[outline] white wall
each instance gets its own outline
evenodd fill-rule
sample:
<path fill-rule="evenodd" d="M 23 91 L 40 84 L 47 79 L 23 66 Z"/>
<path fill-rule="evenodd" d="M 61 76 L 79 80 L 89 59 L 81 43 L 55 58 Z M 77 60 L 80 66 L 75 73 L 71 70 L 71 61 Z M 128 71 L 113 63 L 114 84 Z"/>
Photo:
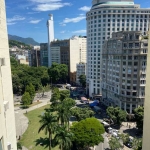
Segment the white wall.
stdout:
<path fill-rule="evenodd" d="M 73 39 L 75 40 L 70 39 L 70 72 L 75 72 L 76 70 L 76 65 L 79 61 L 79 40 L 77 39 Z"/>
<path fill-rule="evenodd" d="M 86 49 L 87 51 L 86 46 L 86 38 L 83 38 L 79 37 L 81 38 L 77 37 L 73 37 L 75 38 L 70 39 L 70 71 L 72 72 L 76 71 L 76 64 L 80 62 L 82 62 L 86 63 Z"/>
<path fill-rule="evenodd" d="M 16 143 L 16 137 L 15 124 L 14 109 L 13 102 L 12 83 L 11 76 L 10 63 L 9 52 L 8 41 L 6 23 L 6 19 L 5 4 L 4 0 L 1 0 L 0 3 L 0 8 L 1 12 L 0 17 L 1 15 L 0 22 L 0 58 L 5 58 L 5 64 L 4 66 L 0 66 L 0 139 L 3 138 L 3 142 L 4 150 L 7 150 L 7 144 L 10 143 L 11 143 L 12 147 L 10 147 L 14 150 L 17 150 Z M 5 112 L 4 107 L 4 103 L 7 103 L 9 107 L 8 108 Z"/>

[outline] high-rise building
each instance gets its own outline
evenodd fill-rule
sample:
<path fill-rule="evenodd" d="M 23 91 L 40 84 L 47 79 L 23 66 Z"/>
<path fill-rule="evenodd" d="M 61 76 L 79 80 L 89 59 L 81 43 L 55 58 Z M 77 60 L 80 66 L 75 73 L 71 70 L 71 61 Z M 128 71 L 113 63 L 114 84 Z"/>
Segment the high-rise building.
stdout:
<path fill-rule="evenodd" d="M 76 64 L 76 83 L 77 85 L 81 85 L 79 79 L 80 75 L 86 75 L 86 63 L 85 63 L 79 62 L 81 63 Z"/>
<path fill-rule="evenodd" d="M 9 50 L 8 41 L 8 37 L 6 25 L 6 17 L 5 6 L 5 2 L 6 1 L 2 0 L 0 2 L 0 150 L 17 150 L 16 143 L 16 131 L 15 126 L 14 107 L 13 99 L 12 86 L 11 74 L 10 63 Z"/>
<path fill-rule="evenodd" d="M 149 141 L 150 133 L 149 131 L 150 127 L 150 114 L 149 116 L 150 112 L 150 67 L 147 67 L 147 69 L 146 74 L 147 74 L 146 78 L 146 82 L 145 97 L 144 112 L 144 117 L 143 132 L 143 143 L 142 150 L 149 150 L 150 148 L 150 139 Z M 148 47 L 147 62 L 147 66 L 150 66 L 150 30 L 149 33 L 149 38 Z"/>
<path fill-rule="evenodd" d="M 51 43 L 54 39 L 54 29 L 53 16 L 52 14 L 49 14 L 50 17 L 48 21 L 47 21 L 48 35 L 48 65 L 50 68 L 51 64 L 51 54 L 50 45 Z"/>
<path fill-rule="evenodd" d="M 51 51 L 51 65 L 54 61 L 55 62 L 60 64 L 60 47 L 58 46 L 51 47 L 53 46 L 50 47 Z"/>
<path fill-rule="evenodd" d="M 28 52 L 29 66 L 33 66 L 36 67 L 40 66 L 41 61 L 40 58 L 40 48 L 36 49 L 33 49 L 28 51 Z"/>
<path fill-rule="evenodd" d="M 72 38 L 65 40 L 60 40 L 62 41 L 56 40 L 52 42 L 51 43 L 51 65 L 54 61 L 55 62 L 63 64 L 66 64 L 68 66 L 69 74 L 69 79 L 70 83 L 75 84 L 76 82 L 76 64 L 80 62 L 86 63 L 86 37 L 84 36 L 73 36 Z"/>
<path fill-rule="evenodd" d="M 112 32 L 123 31 L 141 31 L 145 35 L 148 30 L 148 25 L 150 18 L 150 9 L 142 8 L 140 8 L 140 5 L 134 4 L 133 0 L 112 0 L 114 1 L 106 0 L 93 0 L 92 3 L 92 7 L 90 11 L 86 14 L 87 26 L 87 92 L 89 96 L 100 95 L 102 94 L 101 81 L 101 76 L 102 66 L 101 61 L 102 55 L 101 57 L 102 46 L 105 40 L 106 40 L 111 37 Z"/>
<path fill-rule="evenodd" d="M 45 66 L 48 67 L 48 43 L 40 43 L 40 56 L 41 66 Z"/>
<path fill-rule="evenodd" d="M 142 36 L 142 32 L 136 31 L 120 31 L 122 32 L 117 32 L 112 34 L 112 38 L 111 38 L 104 42 L 103 46 L 102 55 L 102 92 L 103 102 L 108 106 L 112 106 L 116 107 L 117 106 L 126 111 L 129 113 L 133 113 L 133 110 L 138 107 L 144 105 L 145 93 L 146 76 L 148 44 L 147 36 Z"/>

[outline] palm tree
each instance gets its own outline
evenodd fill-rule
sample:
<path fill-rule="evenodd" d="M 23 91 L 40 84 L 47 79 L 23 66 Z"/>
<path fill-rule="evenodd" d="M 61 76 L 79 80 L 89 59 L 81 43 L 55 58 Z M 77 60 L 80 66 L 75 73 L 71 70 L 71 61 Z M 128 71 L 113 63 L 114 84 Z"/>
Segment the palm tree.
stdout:
<path fill-rule="evenodd" d="M 59 142 L 60 148 L 60 150 L 70 150 L 70 149 L 72 145 L 72 138 L 73 134 L 69 131 L 67 131 L 66 126 L 58 126 L 56 130 L 56 134 L 54 138 L 54 139 L 58 144 Z"/>
<path fill-rule="evenodd" d="M 119 139 L 115 138 L 116 137 L 111 137 L 110 142 L 109 140 L 109 145 L 111 149 L 112 150 L 116 150 L 117 149 L 118 150 L 123 148 L 123 146 L 120 142 Z"/>
<path fill-rule="evenodd" d="M 67 98 L 63 100 L 61 104 L 60 103 L 57 110 L 58 112 L 58 118 L 62 125 L 64 125 L 66 123 L 68 126 L 68 130 L 69 128 L 69 122 L 71 115 L 71 108 L 76 105 L 75 104 L 74 100 L 70 98 Z"/>
<path fill-rule="evenodd" d="M 40 117 L 40 121 L 39 121 L 41 124 L 40 129 L 39 127 L 38 134 L 41 130 L 45 130 L 45 134 L 47 134 L 48 132 L 49 136 L 49 143 L 50 141 L 49 146 L 49 150 L 51 150 L 51 145 L 52 135 L 54 132 L 54 128 L 56 125 L 57 120 L 56 116 L 55 116 L 50 112 L 46 111 L 48 112 L 43 113 L 45 114 L 38 117 Z"/>
<path fill-rule="evenodd" d="M 64 104 L 59 104 L 58 107 L 57 111 L 57 115 L 58 123 L 61 123 L 59 124 L 64 125 L 67 121 L 67 110 L 66 106 L 62 105 Z"/>

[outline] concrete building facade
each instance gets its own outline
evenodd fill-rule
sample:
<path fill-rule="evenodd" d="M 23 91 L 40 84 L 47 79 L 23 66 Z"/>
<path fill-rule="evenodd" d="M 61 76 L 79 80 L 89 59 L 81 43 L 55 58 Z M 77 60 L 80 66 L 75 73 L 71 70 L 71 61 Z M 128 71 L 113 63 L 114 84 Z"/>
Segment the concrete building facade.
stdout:
<path fill-rule="evenodd" d="M 81 63 L 76 64 L 76 84 L 79 85 L 80 85 L 79 79 L 80 75 L 86 75 L 86 63 L 85 63 L 79 62 Z"/>
<path fill-rule="evenodd" d="M 33 50 L 29 50 L 28 55 L 29 62 L 29 66 L 32 66 L 37 67 L 41 65 L 40 53 L 40 49 L 31 49 Z"/>
<path fill-rule="evenodd" d="M 147 36 L 142 36 L 142 32 L 134 31 L 123 31 L 121 32 L 117 32 L 112 34 L 112 38 L 111 38 L 104 42 L 102 53 L 102 92 L 103 102 L 108 106 L 117 106 L 126 111 L 131 114 L 136 107 L 140 106 L 144 105 L 145 94 L 146 74 L 146 72 L 148 47 L 148 43 Z"/>
<path fill-rule="evenodd" d="M 48 44 L 46 43 L 40 43 L 40 56 L 41 66 L 45 66 L 48 67 Z"/>
<path fill-rule="evenodd" d="M 150 125 L 150 107 L 149 109 L 150 105 L 150 67 L 147 67 L 146 75 L 147 73 L 146 80 L 145 96 L 144 112 L 144 118 L 143 133 L 143 141 L 142 150 L 149 150 L 150 148 L 150 143 L 149 139 L 150 135 L 149 129 Z M 149 33 L 149 38 L 148 47 L 147 62 L 147 66 L 150 66 L 150 30 Z"/>
<path fill-rule="evenodd" d="M 66 64 L 68 66 L 69 74 L 69 82 L 73 84 L 76 84 L 76 64 L 80 62 L 86 63 L 86 37 L 79 36 L 73 36 L 72 38 L 65 40 L 59 40 L 51 42 L 51 63 L 56 62 L 63 64 Z"/>
<path fill-rule="evenodd" d="M 6 1 L 2 0 L 0 2 L 0 43 L 3 43 L 1 44 L 0 45 L 0 149 L 3 150 L 17 150 L 16 143 L 16 131 L 15 126 L 14 107 L 13 100 L 12 83 L 11 76 L 10 61 L 9 52 L 8 39 L 8 35 L 6 25 L 6 19 L 5 2 Z"/>
<path fill-rule="evenodd" d="M 87 79 L 87 93 L 91 96 L 92 96 L 96 94 L 102 95 L 101 80 L 101 74 L 102 66 L 101 61 L 102 55 L 101 57 L 102 47 L 104 41 L 111 37 L 111 36 L 113 32 L 124 31 L 141 31 L 144 35 L 147 33 L 148 29 L 148 25 L 150 18 L 150 9 L 142 8 L 140 8 L 140 5 L 134 4 L 134 0 L 112 0 L 114 1 L 106 0 L 93 0 L 92 3 L 92 7 L 90 11 L 86 13 L 87 27 Z"/>
<path fill-rule="evenodd" d="M 50 47 L 51 51 L 51 65 L 54 61 L 55 62 L 60 64 L 60 47 L 59 46 L 55 47 L 50 46 L 52 47 Z"/>

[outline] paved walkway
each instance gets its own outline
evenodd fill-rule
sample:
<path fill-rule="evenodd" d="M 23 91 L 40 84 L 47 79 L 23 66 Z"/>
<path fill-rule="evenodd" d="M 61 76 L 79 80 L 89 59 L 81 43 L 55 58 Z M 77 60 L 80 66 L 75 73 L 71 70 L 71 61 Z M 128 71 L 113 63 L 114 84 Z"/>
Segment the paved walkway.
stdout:
<path fill-rule="evenodd" d="M 50 104 L 51 92 L 45 92 L 47 96 L 43 98 L 39 98 L 37 95 L 35 96 L 34 101 L 38 100 L 41 102 L 40 104 L 33 106 L 27 109 L 21 109 L 20 107 L 16 107 L 14 108 L 15 114 L 16 132 L 17 139 L 18 139 L 22 138 L 21 137 L 27 129 L 28 127 L 28 121 L 29 123 L 28 119 L 24 114 L 24 113 L 29 112 L 36 109 L 44 106 L 48 104 Z M 29 150 L 26 147 L 22 146 L 22 150 Z M 38 99 L 42 99 L 40 100 Z"/>
<path fill-rule="evenodd" d="M 18 107 L 15 107 L 15 114 L 16 130 L 16 134 L 18 140 L 22 135 L 23 135 L 26 130 L 28 126 L 28 119 L 24 114 L 24 113 L 29 112 L 36 109 L 44 106 L 48 104 L 50 104 L 50 98 L 42 100 L 39 101 L 43 103 L 41 103 L 39 104 L 31 107 L 27 109 L 22 109 Z"/>

